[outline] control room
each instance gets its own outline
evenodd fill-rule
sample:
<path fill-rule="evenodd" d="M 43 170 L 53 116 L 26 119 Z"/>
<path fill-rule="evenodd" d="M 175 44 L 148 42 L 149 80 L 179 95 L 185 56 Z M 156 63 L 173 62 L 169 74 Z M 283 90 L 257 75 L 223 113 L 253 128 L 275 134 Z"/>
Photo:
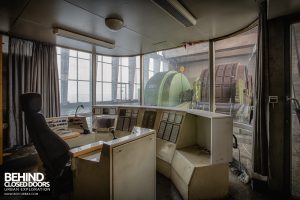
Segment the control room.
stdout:
<path fill-rule="evenodd" d="M 184 0 L 1 0 L 0 5 L 0 123 L 0 199 L 8 200 L 39 199 L 78 200 L 84 199 L 113 200 L 186 200 L 218 199 L 231 200 L 300 199 L 300 51 L 300 0 L 212 0 L 208 1 Z"/>

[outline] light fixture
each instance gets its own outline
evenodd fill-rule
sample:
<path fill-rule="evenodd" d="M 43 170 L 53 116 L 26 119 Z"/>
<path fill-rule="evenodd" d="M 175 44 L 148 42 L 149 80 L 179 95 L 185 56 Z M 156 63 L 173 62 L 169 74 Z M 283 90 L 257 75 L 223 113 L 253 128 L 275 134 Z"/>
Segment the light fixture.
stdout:
<path fill-rule="evenodd" d="M 177 21 L 184 25 L 185 27 L 189 27 L 197 24 L 197 19 L 192 15 L 190 11 L 189 11 L 177 0 L 152 0 L 154 3 L 162 9 L 168 14 L 172 17 Z"/>
<path fill-rule="evenodd" d="M 103 39 L 95 38 L 81 34 L 73 32 L 59 28 L 53 28 L 53 33 L 60 36 L 77 40 L 85 42 L 96 45 L 107 48 L 112 49 L 116 46 L 115 45 L 114 42 L 112 42 L 104 41 Z"/>
<path fill-rule="evenodd" d="M 106 26 L 111 30 L 113 31 L 117 31 L 121 29 L 123 26 L 123 20 L 118 18 L 106 18 L 105 21 Z"/>

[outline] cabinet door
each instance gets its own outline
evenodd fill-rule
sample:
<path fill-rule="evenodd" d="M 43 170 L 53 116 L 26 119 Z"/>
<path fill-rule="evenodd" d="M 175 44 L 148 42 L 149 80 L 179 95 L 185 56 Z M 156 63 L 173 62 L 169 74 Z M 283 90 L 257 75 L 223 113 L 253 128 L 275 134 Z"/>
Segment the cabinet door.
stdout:
<path fill-rule="evenodd" d="M 132 199 L 137 199 L 154 200 L 156 196 L 156 140 L 155 133 L 146 137 L 124 144 L 113 149 L 113 192 L 113 200 Z"/>

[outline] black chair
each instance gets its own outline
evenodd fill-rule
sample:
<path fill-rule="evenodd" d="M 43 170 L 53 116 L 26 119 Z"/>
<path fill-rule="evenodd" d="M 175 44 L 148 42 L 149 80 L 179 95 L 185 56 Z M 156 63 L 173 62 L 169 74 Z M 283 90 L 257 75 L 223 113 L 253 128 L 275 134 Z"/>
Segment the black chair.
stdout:
<path fill-rule="evenodd" d="M 25 121 L 29 135 L 37 151 L 45 169 L 46 176 L 50 183 L 53 190 L 53 195 L 56 196 L 64 192 L 69 192 L 72 188 L 72 174 L 70 169 L 69 160 L 70 162 L 69 150 L 70 148 L 66 142 L 51 130 L 48 126 L 44 116 L 40 113 L 42 104 L 42 99 L 40 94 L 36 93 L 27 93 L 20 96 L 21 107 L 25 114 Z"/>

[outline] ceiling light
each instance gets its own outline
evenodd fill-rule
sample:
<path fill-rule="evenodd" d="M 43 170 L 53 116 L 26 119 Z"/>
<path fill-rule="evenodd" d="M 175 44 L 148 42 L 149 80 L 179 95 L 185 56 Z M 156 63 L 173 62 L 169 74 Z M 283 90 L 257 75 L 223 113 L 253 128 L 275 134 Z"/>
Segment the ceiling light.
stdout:
<path fill-rule="evenodd" d="M 177 0 L 152 0 L 152 1 L 177 21 L 184 25 L 185 27 L 189 27 L 195 25 L 196 25 L 197 19 L 192 15 L 190 11 L 189 11 Z"/>
<path fill-rule="evenodd" d="M 113 49 L 115 46 L 114 42 L 109 42 L 102 39 L 96 38 L 95 38 L 88 36 L 73 32 L 69 31 L 59 28 L 53 28 L 53 33 L 60 36 L 77 40 L 85 42 L 99 46 L 111 49 Z"/>
<path fill-rule="evenodd" d="M 113 31 L 117 31 L 121 29 L 123 26 L 123 21 L 122 19 L 114 18 L 106 18 L 105 21 L 106 26 L 111 30 Z"/>

